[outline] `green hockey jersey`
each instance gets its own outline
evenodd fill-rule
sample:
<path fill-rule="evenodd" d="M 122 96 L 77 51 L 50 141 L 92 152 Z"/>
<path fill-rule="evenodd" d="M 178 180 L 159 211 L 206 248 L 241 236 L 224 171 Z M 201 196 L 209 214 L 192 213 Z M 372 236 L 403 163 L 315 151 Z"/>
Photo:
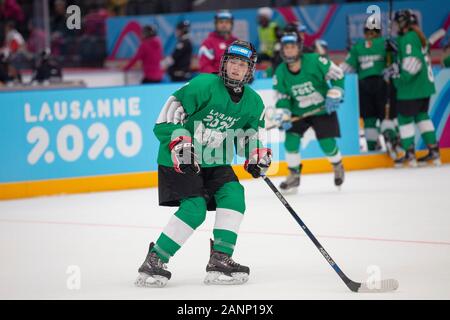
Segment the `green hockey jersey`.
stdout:
<path fill-rule="evenodd" d="M 332 86 L 336 86 L 344 89 L 344 72 L 330 60 L 315 53 L 306 53 L 301 56 L 301 69 L 296 75 L 288 70 L 288 66 L 284 62 L 277 67 L 273 79 L 274 83 L 273 87 L 277 94 L 277 98 L 276 107 L 289 109 L 294 116 L 300 116 L 306 113 L 313 112 L 317 109 L 323 107 L 325 102 L 326 94 L 330 87 L 328 81 L 330 81 Z M 321 115 L 326 114 L 325 109 L 315 115 Z"/>
<path fill-rule="evenodd" d="M 385 40 L 382 36 L 371 40 L 366 40 L 362 39 L 355 43 L 348 54 L 345 63 L 348 65 L 357 73 L 360 80 L 371 76 L 381 76 L 386 66 L 386 53 Z"/>
<path fill-rule="evenodd" d="M 402 100 L 410 100 L 430 97 L 435 92 L 434 79 L 427 47 L 423 48 L 417 33 L 413 31 L 410 31 L 405 34 L 398 37 L 398 60 L 400 73 L 399 77 L 394 79 L 394 83 L 397 89 L 397 99 Z"/>
<path fill-rule="evenodd" d="M 210 167 L 231 164 L 236 150 L 239 155 L 248 157 L 249 152 L 255 148 L 262 146 L 257 134 L 259 128 L 264 128 L 264 105 L 260 96 L 249 86 L 244 86 L 243 96 L 238 103 L 233 102 L 221 78 L 214 74 L 201 74 L 193 79 L 174 93 L 166 103 L 161 112 L 153 131 L 160 142 L 158 157 L 158 165 L 173 166 L 169 145 L 172 140 L 179 136 L 188 136 L 192 138 L 196 154 L 202 167 Z M 183 117 L 179 116 L 181 111 Z"/>

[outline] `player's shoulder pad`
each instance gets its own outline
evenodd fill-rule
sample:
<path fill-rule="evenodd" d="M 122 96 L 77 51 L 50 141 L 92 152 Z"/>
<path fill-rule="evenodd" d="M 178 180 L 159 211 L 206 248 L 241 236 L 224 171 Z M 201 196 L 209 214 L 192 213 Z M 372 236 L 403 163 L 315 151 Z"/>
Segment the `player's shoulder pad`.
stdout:
<path fill-rule="evenodd" d="M 250 98 L 251 103 L 253 104 L 255 109 L 255 113 L 260 114 L 264 108 L 264 103 L 261 97 L 257 91 L 252 88 L 248 85 L 245 85 L 245 90 L 247 90 L 248 91 L 248 95 Z"/>
<path fill-rule="evenodd" d="M 421 47 L 420 37 L 414 30 L 410 30 L 403 36 L 405 41 L 408 43 L 413 44 L 420 44 Z"/>
<path fill-rule="evenodd" d="M 203 41 L 202 44 L 205 44 L 210 43 L 214 41 L 215 41 L 215 36 L 216 38 L 215 32 L 210 32 L 207 36 Z"/>
<path fill-rule="evenodd" d="M 194 85 L 205 89 L 208 88 L 220 80 L 221 80 L 219 76 L 217 74 L 213 74 L 203 73 L 198 75 L 189 81 L 189 85 Z"/>
<path fill-rule="evenodd" d="M 331 63 L 331 61 L 329 58 L 325 57 L 322 56 L 317 53 L 306 53 L 305 55 L 304 53 L 303 62 L 301 63 L 314 64 L 317 66 L 321 65 L 325 66 Z"/>
<path fill-rule="evenodd" d="M 354 46 L 365 46 L 366 39 L 358 39 L 354 44 Z"/>
<path fill-rule="evenodd" d="M 309 52 L 311 53 L 304 53 L 302 54 L 302 58 L 305 60 L 317 60 L 320 56 L 319 54 L 314 52 Z"/>
<path fill-rule="evenodd" d="M 287 64 L 285 62 L 281 62 L 277 67 L 274 72 L 274 75 L 279 75 L 283 73 L 283 72 L 287 70 Z"/>

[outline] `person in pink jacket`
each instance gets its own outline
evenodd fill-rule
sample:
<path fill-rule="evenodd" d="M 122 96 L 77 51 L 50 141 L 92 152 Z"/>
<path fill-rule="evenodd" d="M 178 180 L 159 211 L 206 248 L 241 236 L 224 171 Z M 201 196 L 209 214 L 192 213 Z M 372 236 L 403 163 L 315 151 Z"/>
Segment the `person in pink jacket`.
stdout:
<path fill-rule="evenodd" d="M 219 72 L 219 67 L 221 58 L 227 46 L 238 39 L 232 35 L 233 23 L 233 15 L 227 10 L 223 10 L 216 13 L 215 18 L 215 31 L 210 33 L 206 39 L 203 42 L 200 47 L 198 55 L 199 63 L 199 73 L 215 73 Z"/>
<path fill-rule="evenodd" d="M 163 50 L 162 46 L 161 41 L 157 35 L 155 27 L 148 25 L 144 27 L 142 33 L 143 38 L 139 48 L 135 55 L 128 63 L 124 68 L 124 71 L 128 71 L 138 60 L 142 60 L 142 65 L 144 76 L 142 83 L 156 83 L 161 82 L 164 75 L 164 73 L 160 65 L 160 64 L 163 59 Z"/>

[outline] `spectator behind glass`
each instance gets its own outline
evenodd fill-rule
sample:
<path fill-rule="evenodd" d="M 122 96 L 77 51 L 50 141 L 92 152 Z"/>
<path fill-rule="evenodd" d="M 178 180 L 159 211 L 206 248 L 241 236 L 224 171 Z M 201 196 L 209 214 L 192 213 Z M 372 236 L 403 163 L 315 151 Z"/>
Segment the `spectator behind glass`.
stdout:
<path fill-rule="evenodd" d="M 32 82 L 35 81 L 39 83 L 47 82 L 53 83 L 57 83 L 62 81 L 62 71 L 61 67 L 57 61 L 51 57 L 49 50 L 42 50 L 39 55 L 33 70 Z"/>
<path fill-rule="evenodd" d="M 91 5 L 87 15 L 84 17 L 83 22 L 82 30 L 85 35 L 92 35 L 101 37 L 105 37 L 106 33 L 106 21 L 109 16 L 108 11 L 104 8 L 102 8 L 95 4 Z"/>
<path fill-rule="evenodd" d="M 144 77 L 141 83 L 156 83 L 161 82 L 164 74 L 161 67 L 161 62 L 163 59 L 163 51 L 161 41 L 157 35 L 155 26 L 147 25 L 143 27 L 142 34 L 142 40 L 140 45 L 135 55 L 122 70 L 127 71 L 139 60 L 142 62 L 142 66 Z"/>
<path fill-rule="evenodd" d="M 55 0 L 53 8 L 53 12 L 51 15 L 51 20 L 50 24 L 51 28 L 51 49 L 53 54 L 60 56 L 65 54 L 66 52 L 67 38 L 70 34 L 66 24 L 66 18 L 67 20 L 66 11 L 66 4 L 65 0 Z"/>
<path fill-rule="evenodd" d="M 110 16 L 124 16 L 126 13 L 126 9 L 128 1 L 129 0 L 108 0 L 107 6 Z"/>
<path fill-rule="evenodd" d="M 27 40 L 27 48 L 29 52 L 35 54 L 41 52 L 45 49 L 46 41 L 46 36 L 45 32 L 39 25 L 39 24 L 32 20 L 28 21 L 29 36 Z"/>
<path fill-rule="evenodd" d="M 17 69 L 10 63 L 10 58 L 9 54 L 5 49 L 4 51 L 0 51 L 0 86 L 11 85 L 21 83 L 21 75 Z"/>
<path fill-rule="evenodd" d="M 14 21 L 8 21 L 5 25 L 4 31 L 5 35 L 5 41 L 4 46 L 12 56 L 13 56 L 18 53 L 25 50 L 25 42 L 23 36 L 16 30 Z"/>
<path fill-rule="evenodd" d="M 273 12 L 271 8 L 267 7 L 263 7 L 258 10 L 258 35 L 259 39 L 258 58 L 258 62 L 266 61 L 270 62 L 274 55 L 274 47 L 277 41 L 278 27 L 276 23 L 271 21 L 272 20 Z"/>
<path fill-rule="evenodd" d="M 7 20 L 12 20 L 18 23 L 23 23 L 25 19 L 25 16 L 21 7 L 17 4 L 16 0 L 0 0 L 0 20 L 6 21 Z"/>
<path fill-rule="evenodd" d="M 53 33 L 57 33 L 64 34 L 67 32 L 66 19 L 66 4 L 65 0 L 55 0 L 53 8 L 53 12 L 51 16 L 51 32 Z"/>

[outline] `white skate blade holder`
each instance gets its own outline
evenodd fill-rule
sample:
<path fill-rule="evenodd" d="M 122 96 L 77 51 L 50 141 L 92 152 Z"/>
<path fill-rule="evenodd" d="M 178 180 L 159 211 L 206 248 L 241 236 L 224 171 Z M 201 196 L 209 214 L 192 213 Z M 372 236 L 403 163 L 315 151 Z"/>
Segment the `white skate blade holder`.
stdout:
<path fill-rule="evenodd" d="M 161 276 L 156 275 L 152 276 L 149 275 L 144 273 L 139 273 L 139 275 L 134 284 L 138 287 L 142 287 L 146 288 L 153 287 L 158 287 L 160 288 L 165 287 L 168 281 L 168 278 Z"/>
<path fill-rule="evenodd" d="M 395 279 L 386 279 L 382 280 L 376 281 L 372 283 L 363 282 L 356 292 L 360 293 L 383 293 L 392 292 L 398 289 L 399 285 L 399 282 Z"/>
<path fill-rule="evenodd" d="M 209 271 L 211 272 L 207 272 L 207 274 L 203 282 L 207 285 L 238 285 L 246 283 L 248 280 L 249 275 L 246 273 L 239 272 L 231 274 L 231 277 L 221 272 L 217 272 Z"/>

